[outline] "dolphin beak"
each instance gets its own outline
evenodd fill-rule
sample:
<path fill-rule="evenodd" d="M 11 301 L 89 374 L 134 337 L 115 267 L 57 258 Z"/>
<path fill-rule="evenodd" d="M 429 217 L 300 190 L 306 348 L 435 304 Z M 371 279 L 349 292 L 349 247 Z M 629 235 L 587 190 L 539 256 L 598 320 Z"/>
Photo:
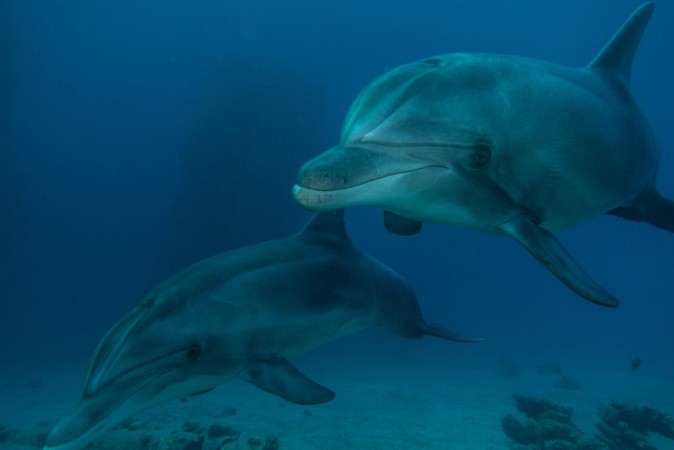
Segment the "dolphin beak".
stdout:
<path fill-rule="evenodd" d="M 339 145 L 332 148 L 303 165 L 299 172 L 297 185 L 304 188 L 321 191 L 331 191 L 351 188 L 392 175 L 411 171 L 434 165 L 438 165 L 437 161 L 433 161 L 420 156 L 419 152 L 409 151 L 401 148 L 400 151 L 394 152 L 390 151 L 390 146 L 363 143 L 349 146 Z"/>
<path fill-rule="evenodd" d="M 133 408 L 123 407 L 129 398 L 117 391 L 109 390 L 101 395 L 91 398 L 83 398 L 77 407 L 65 418 L 58 423 L 50 432 L 44 450 L 74 450 L 83 448 L 89 443 L 100 433 L 110 428 L 125 417 L 134 412 Z"/>
<path fill-rule="evenodd" d="M 151 307 L 147 303 L 138 307 L 116 324 L 103 338 L 94 354 L 85 383 L 81 400 L 75 410 L 53 428 L 48 437 L 45 449 L 52 450 L 73 450 L 82 448 L 100 433 L 112 427 L 121 420 L 138 411 L 164 400 L 161 394 L 161 386 L 166 385 L 158 379 L 169 378 L 184 358 L 186 346 L 162 349 L 149 357 L 132 349 L 140 344 L 132 342 L 141 328 L 145 328 L 138 324 Z"/>
<path fill-rule="evenodd" d="M 354 143 L 354 145 L 337 145 L 303 165 L 298 174 L 297 183 L 293 188 L 293 197 L 299 205 L 314 211 L 322 211 L 369 203 L 374 199 L 380 200 L 387 194 L 387 189 L 382 189 L 392 177 L 431 167 L 446 167 L 436 156 L 442 153 L 438 149 L 410 148 L 401 147 L 392 153 L 390 144 Z"/>
<path fill-rule="evenodd" d="M 378 161 L 382 156 L 364 149 L 340 146 L 336 146 L 304 164 L 299 171 L 297 185 L 309 189 L 321 191 L 328 191 L 344 189 L 352 187 L 377 177 Z"/>

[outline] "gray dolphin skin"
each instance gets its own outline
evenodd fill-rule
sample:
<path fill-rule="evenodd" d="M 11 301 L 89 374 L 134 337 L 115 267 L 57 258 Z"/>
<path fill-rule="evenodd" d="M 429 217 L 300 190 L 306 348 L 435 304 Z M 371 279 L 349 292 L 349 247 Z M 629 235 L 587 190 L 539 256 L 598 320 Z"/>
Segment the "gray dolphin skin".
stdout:
<path fill-rule="evenodd" d="M 239 378 L 291 402 L 309 405 L 331 401 L 335 393 L 304 376 L 288 360 L 335 339 L 368 328 L 382 329 L 399 336 L 413 339 L 428 335 L 454 341 L 475 342 L 482 339 L 460 337 L 438 325 L 429 325 L 423 320 L 417 298 L 409 284 L 388 267 L 358 250 L 346 235 L 341 210 L 316 215 L 298 235 L 232 250 L 194 264 L 154 288 L 136 308 L 114 326 L 101 341 L 92 359 L 79 406 L 50 432 L 45 449 L 72 450 L 81 448 L 101 433 L 135 412 L 168 400 L 206 392 L 227 381 Z"/>
<path fill-rule="evenodd" d="M 420 231 L 422 222 L 457 225 L 509 236 L 520 244 L 581 297 L 604 306 L 618 306 L 618 300 L 594 281 L 578 264 L 552 233 L 605 213 L 674 231 L 674 202 L 661 196 L 654 187 L 660 153 L 650 125 L 629 91 L 632 60 L 655 5 L 649 1 L 638 8 L 588 66 L 576 69 L 528 58 L 490 54 L 450 54 L 429 58 L 396 68 L 373 81 L 359 95 L 348 112 L 339 144 L 303 165 L 292 193 L 297 203 L 310 210 L 319 211 L 362 205 L 383 208 L 386 228 L 397 234 L 413 234 Z"/>

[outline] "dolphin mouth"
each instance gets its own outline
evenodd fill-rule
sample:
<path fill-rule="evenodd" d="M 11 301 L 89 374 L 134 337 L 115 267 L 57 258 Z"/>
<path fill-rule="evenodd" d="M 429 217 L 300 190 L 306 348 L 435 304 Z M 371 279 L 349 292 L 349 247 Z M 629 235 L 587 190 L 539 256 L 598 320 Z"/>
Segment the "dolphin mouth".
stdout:
<path fill-rule="evenodd" d="M 316 192 L 326 193 L 344 191 L 368 185 L 373 188 L 374 183 L 382 183 L 386 180 L 422 170 L 432 169 L 454 171 L 463 169 L 470 171 L 482 169 L 491 161 L 493 154 L 493 146 L 485 139 L 472 138 L 469 142 L 446 142 L 442 143 L 404 140 L 389 142 L 369 140 L 361 140 L 340 144 L 331 148 L 304 164 L 299 170 L 295 191 L 301 188 Z"/>
<path fill-rule="evenodd" d="M 346 191 L 352 189 L 358 188 L 364 185 L 379 182 L 390 177 L 394 177 L 430 168 L 447 168 L 436 164 L 430 164 L 426 165 L 408 169 L 401 169 L 397 171 L 394 171 L 371 178 L 366 179 L 346 186 L 309 186 L 300 181 L 295 186 L 300 189 L 305 189 L 318 192 L 327 192 Z"/>
<path fill-rule="evenodd" d="M 299 182 L 292 187 L 292 195 L 295 202 L 302 207 L 311 211 L 326 211 L 354 206 L 371 205 L 385 207 L 387 198 L 395 191 L 395 186 L 401 178 L 416 172 L 435 169 L 440 170 L 447 170 L 444 166 L 432 164 L 387 174 L 375 178 L 371 178 L 350 186 L 332 188 L 307 186 Z"/>
<path fill-rule="evenodd" d="M 301 187 L 317 191 L 337 191 L 356 187 L 366 184 L 376 182 L 388 177 L 404 174 L 434 166 L 439 167 L 446 167 L 452 163 L 446 159 L 446 147 L 439 146 L 412 145 L 399 143 L 388 145 L 381 143 L 357 142 L 346 145 L 340 144 L 319 155 L 302 166 L 298 174 L 296 184 Z M 391 152 L 392 147 L 397 150 Z"/>
<path fill-rule="evenodd" d="M 178 346 L 165 351 L 154 356 L 127 367 L 123 367 L 112 375 L 100 374 L 101 379 L 94 392 L 90 391 L 85 391 L 85 396 L 91 396 L 102 390 L 123 382 L 145 378 L 151 372 L 159 372 L 152 380 L 161 375 L 165 370 L 158 370 L 167 366 L 161 363 L 170 358 L 178 354 L 183 354 L 189 350 L 190 346 Z"/>
<path fill-rule="evenodd" d="M 147 357 L 140 358 L 136 357 L 129 358 L 128 345 L 140 328 L 143 328 L 141 322 L 152 306 L 148 303 L 143 303 L 122 319 L 104 336 L 94 354 L 84 385 L 83 398 L 90 398 L 118 385 L 132 384 L 164 373 L 172 367 L 172 359 L 176 359 L 177 355 L 186 354 L 194 344 L 173 346 L 163 349 Z"/>

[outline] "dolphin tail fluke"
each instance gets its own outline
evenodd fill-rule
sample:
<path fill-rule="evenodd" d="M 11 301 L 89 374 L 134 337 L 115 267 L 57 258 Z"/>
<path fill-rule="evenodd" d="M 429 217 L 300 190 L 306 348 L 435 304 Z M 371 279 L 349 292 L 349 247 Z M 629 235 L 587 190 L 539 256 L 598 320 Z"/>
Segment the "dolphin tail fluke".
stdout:
<path fill-rule="evenodd" d="M 646 222 L 658 228 L 666 230 L 670 232 L 674 232 L 674 201 L 664 197 L 656 191 L 650 191 L 641 195 L 630 205 L 616 208 L 607 212 L 607 214 L 616 216 L 633 221 Z"/>
<path fill-rule="evenodd" d="M 309 379 L 285 359 L 277 357 L 266 360 L 250 361 L 239 375 L 240 378 L 263 390 L 294 403 L 305 405 L 310 405 L 324 403 L 334 399 L 335 393 Z"/>
<path fill-rule="evenodd" d="M 502 224 L 500 228 L 503 232 L 514 239 L 522 245 L 540 262 L 579 295 L 589 301 L 603 306 L 612 307 L 618 307 L 618 300 L 611 294 L 595 282 L 578 264 L 552 233 L 540 227 L 529 217 L 523 215 L 511 221 Z"/>
<path fill-rule="evenodd" d="M 590 68 L 608 73 L 615 73 L 629 85 L 632 62 L 644 31 L 651 17 L 655 7 L 654 2 L 650 1 L 640 6 L 627 20 L 589 65 Z"/>
<path fill-rule="evenodd" d="M 459 335 L 447 329 L 443 326 L 438 324 L 424 324 L 419 327 L 424 335 L 432 336 L 452 341 L 459 342 L 473 343 L 478 342 L 483 342 L 485 338 L 468 337 Z"/>

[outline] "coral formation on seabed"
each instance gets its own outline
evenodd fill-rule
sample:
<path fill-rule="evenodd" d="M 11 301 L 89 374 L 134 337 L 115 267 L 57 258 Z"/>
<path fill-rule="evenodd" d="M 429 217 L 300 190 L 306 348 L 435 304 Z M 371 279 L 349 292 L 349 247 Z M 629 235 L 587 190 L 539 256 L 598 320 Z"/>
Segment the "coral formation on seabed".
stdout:
<path fill-rule="evenodd" d="M 638 406 L 623 402 L 615 401 L 599 406 L 597 410 L 598 420 L 595 424 L 598 431 L 593 438 L 585 439 L 582 432 L 572 420 L 572 409 L 555 404 L 545 399 L 517 394 L 513 394 L 517 410 L 526 416 L 526 421 L 523 423 L 513 415 L 507 415 L 502 418 L 502 430 L 511 439 L 510 448 L 517 450 L 616 450 L 620 449 L 641 450 L 657 450 L 650 442 L 648 433 L 656 433 L 674 441 L 674 418 L 649 406 Z"/>

